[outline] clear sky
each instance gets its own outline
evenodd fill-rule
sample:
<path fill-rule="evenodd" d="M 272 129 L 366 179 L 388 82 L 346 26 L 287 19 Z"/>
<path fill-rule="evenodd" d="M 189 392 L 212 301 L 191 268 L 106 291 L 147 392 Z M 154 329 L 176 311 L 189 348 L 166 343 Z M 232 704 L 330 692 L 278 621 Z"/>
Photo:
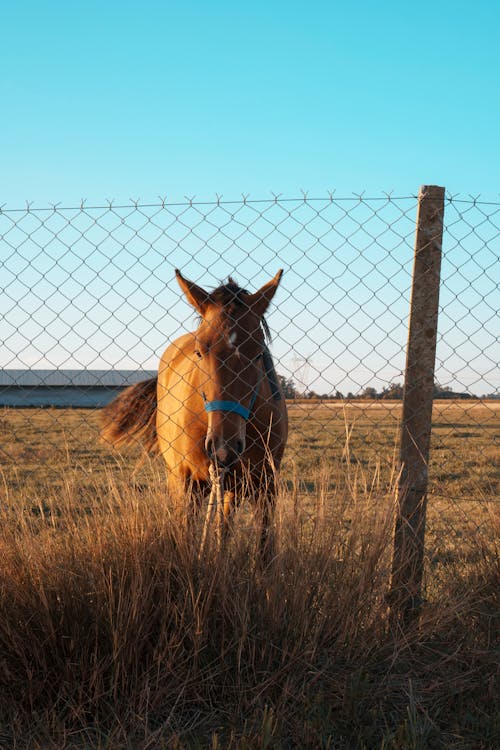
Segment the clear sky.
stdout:
<path fill-rule="evenodd" d="M 271 191 L 295 197 L 301 188 L 319 196 L 335 188 L 339 193 L 393 191 L 401 195 L 414 194 L 422 183 L 444 184 L 450 192 L 499 198 L 499 38 L 500 3 L 495 0 L 421 0 L 417 3 L 386 1 L 263 2 L 122 0 L 96 1 L 4 0 L 0 4 L 1 125 L 0 202 L 12 207 L 31 201 L 38 206 L 60 201 L 67 205 L 85 197 L 93 204 L 106 198 L 154 200 L 159 194 L 176 201 L 185 195 L 211 198 L 217 193 L 231 199 L 247 192 L 253 197 L 268 197 Z"/>
<path fill-rule="evenodd" d="M 327 204 L 293 205 L 293 215 L 284 225 L 285 206 L 240 207 L 228 226 L 229 208 L 172 209 L 114 213 L 0 214 L 0 263 L 0 310 L 4 327 L 1 367 L 154 367 L 166 341 L 179 327 L 192 326 L 192 312 L 181 302 L 173 271 L 177 265 L 205 286 L 214 286 L 230 271 L 252 290 L 284 266 L 286 272 L 271 322 L 282 367 L 315 388 L 352 390 L 402 379 L 414 231 L 415 199 L 420 184 L 443 184 L 450 194 L 499 202 L 500 99 L 499 2 L 495 0 L 370 1 L 274 2 L 89 0 L 0 0 L 0 208 L 76 206 L 85 198 L 88 206 L 142 202 L 201 200 L 252 198 L 299 197 L 302 189 Z M 442 384 L 483 393 L 498 388 L 496 329 L 499 207 L 484 209 L 456 204 L 447 209 L 442 294 L 443 305 L 437 374 Z M 403 200 L 380 209 L 376 203 L 353 206 L 339 224 L 344 208 L 328 204 L 328 190 L 342 198 L 362 193 L 374 199 L 392 191 Z M 312 356 L 309 374 L 300 371 Z M 254 224 L 259 209 L 266 215 Z"/>

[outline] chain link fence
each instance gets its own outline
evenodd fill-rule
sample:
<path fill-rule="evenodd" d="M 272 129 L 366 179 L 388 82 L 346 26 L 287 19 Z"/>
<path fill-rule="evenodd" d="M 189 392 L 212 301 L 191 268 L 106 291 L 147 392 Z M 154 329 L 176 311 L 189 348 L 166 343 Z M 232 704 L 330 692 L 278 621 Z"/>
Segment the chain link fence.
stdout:
<path fill-rule="evenodd" d="M 417 203 L 417 196 L 339 197 L 332 193 L 325 197 L 284 198 L 170 202 L 67 206 L 0 209 L 0 395 L 1 463 L 6 486 L 35 494 L 41 480 L 48 482 L 64 461 L 87 477 L 115 461 L 99 442 L 96 411 L 125 385 L 155 374 L 162 352 L 173 339 L 197 325 L 175 281 L 174 267 L 205 288 L 216 287 L 231 274 L 241 286 L 253 292 L 283 267 L 286 272 L 267 318 L 273 335 L 272 354 L 288 399 L 291 432 L 283 474 L 300 476 L 304 492 L 316 492 L 318 474 L 339 461 L 361 481 L 387 483 L 393 471 L 400 422 Z M 499 203 L 447 196 L 445 208 L 429 493 L 455 537 L 464 521 L 484 530 L 490 523 L 484 505 L 498 497 L 497 458 L 500 397 L 498 363 Z"/>

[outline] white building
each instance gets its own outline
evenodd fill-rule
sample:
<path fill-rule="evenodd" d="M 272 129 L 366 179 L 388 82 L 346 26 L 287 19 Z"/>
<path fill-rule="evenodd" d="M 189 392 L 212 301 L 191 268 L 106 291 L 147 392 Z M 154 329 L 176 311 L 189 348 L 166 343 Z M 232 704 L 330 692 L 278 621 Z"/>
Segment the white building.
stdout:
<path fill-rule="evenodd" d="M 107 404 L 127 386 L 156 376 L 156 371 L 108 370 L 33 370 L 5 369 L 0 371 L 0 407 L 24 408 L 29 407 L 82 408 L 99 408 Z"/>

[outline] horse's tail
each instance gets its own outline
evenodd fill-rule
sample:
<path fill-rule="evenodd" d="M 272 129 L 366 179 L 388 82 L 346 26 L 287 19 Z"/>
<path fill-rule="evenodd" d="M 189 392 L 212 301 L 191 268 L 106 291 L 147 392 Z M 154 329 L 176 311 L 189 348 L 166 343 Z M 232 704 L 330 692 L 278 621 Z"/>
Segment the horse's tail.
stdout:
<path fill-rule="evenodd" d="M 128 387 L 101 411 L 101 436 L 103 441 L 118 448 L 130 444 L 139 442 L 148 452 L 158 454 L 159 448 L 156 427 L 157 397 L 157 376 Z"/>

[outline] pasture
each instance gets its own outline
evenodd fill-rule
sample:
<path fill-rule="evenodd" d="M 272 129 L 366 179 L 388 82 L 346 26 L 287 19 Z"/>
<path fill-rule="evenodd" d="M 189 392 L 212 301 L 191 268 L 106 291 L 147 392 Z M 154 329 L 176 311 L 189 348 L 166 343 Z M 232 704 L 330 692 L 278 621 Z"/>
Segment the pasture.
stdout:
<path fill-rule="evenodd" d="M 3 410 L 0 416 L 2 471 L 0 662 L 0 746 L 22 748 L 294 748 L 495 748 L 500 742 L 497 694 L 499 555 L 498 475 L 495 442 L 500 426 L 499 402 L 435 402 L 426 547 L 425 601 L 420 624 L 403 634 L 389 622 L 386 597 L 390 560 L 400 403 L 396 402 L 290 403 L 290 432 L 277 508 L 278 557 L 266 571 L 256 564 L 254 535 L 249 512 L 242 507 L 227 549 L 208 548 L 200 561 L 195 538 L 187 538 L 169 511 L 162 460 L 143 460 L 140 449 L 121 455 L 99 442 L 98 412 L 82 410 Z"/>
<path fill-rule="evenodd" d="M 313 507 L 320 488 L 329 496 L 358 484 L 376 494 L 384 493 L 393 486 L 396 460 L 401 403 L 397 401 L 380 401 L 328 402 L 298 401 L 288 403 L 290 434 L 282 471 L 282 478 L 287 489 L 295 485 L 301 499 L 301 507 L 306 510 Z M 58 491 L 72 477 L 84 502 L 95 501 L 95 492 L 101 482 L 106 486 L 110 474 L 134 476 L 137 483 L 146 482 L 151 462 L 142 463 L 144 457 L 140 450 L 118 452 L 110 449 L 99 440 L 99 410 L 73 409 L 5 409 L 0 412 L 1 467 L 4 483 L 20 502 L 38 502 L 41 496 Z M 496 401 L 435 401 L 429 473 L 430 478 L 429 499 L 431 518 L 436 515 L 435 523 L 446 522 L 461 535 L 464 524 L 482 525 L 485 519 L 485 501 L 497 499 L 500 494 L 500 471 L 498 465 L 498 436 L 500 432 L 500 402 Z M 153 461 L 160 473 L 164 465 L 159 458 Z M 86 487 L 91 487 L 90 499 L 86 495 Z"/>

